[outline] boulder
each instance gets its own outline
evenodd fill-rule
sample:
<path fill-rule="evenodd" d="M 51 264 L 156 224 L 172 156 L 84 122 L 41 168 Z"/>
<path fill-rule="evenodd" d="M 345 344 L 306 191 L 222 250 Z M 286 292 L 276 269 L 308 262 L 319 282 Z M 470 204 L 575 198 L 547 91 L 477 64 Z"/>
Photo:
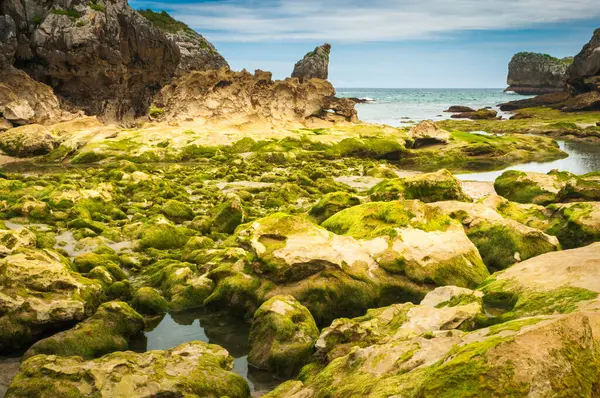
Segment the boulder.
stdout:
<path fill-rule="evenodd" d="M 35 248 L 37 244 L 37 237 L 32 231 L 26 228 L 20 228 L 16 230 L 0 230 L 0 258 L 8 256 L 20 248 Z"/>
<path fill-rule="evenodd" d="M 483 314 L 482 298 L 483 293 L 453 286 L 445 286 L 437 288 L 426 295 L 419 305 L 409 303 L 392 305 L 387 307 L 371 309 L 363 316 L 351 319 L 342 318 L 334 320 L 330 326 L 323 329 L 315 346 L 316 357 L 330 362 L 337 358 L 345 356 L 355 347 L 366 347 L 378 344 L 383 344 L 393 341 L 408 340 L 439 331 L 460 328 L 471 329 L 474 319 Z"/>
<path fill-rule="evenodd" d="M 191 263 L 186 263 L 174 260 L 161 260 L 144 269 L 142 276 L 153 287 L 160 290 L 168 301 L 168 309 L 174 311 L 180 311 L 202 307 L 206 298 L 210 295 L 213 290 L 213 282 L 205 276 L 199 267 Z M 142 311 L 153 311 L 157 312 L 162 310 L 161 300 L 153 293 L 144 290 L 136 294 L 138 300 L 134 301 L 134 306 Z M 147 299 L 151 299 L 154 303 L 143 302 Z"/>
<path fill-rule="evenodd" d="M 329 59 L 331 48 L 331 44 L 326 43 L 317 47 L 312 51 L 306 54 L 303 59 L 297 62 L 294 67 L 291 77 L 300 79 L 302 81 L 308 80 L 314 78 L 326 80 L 328 79 L 328 73 Z"/>
<path fill-rule="evenodd" d="M 22 363 L 20 370 L 9 387 L 6 397 L 11 398 L 30 396 L 45 398 L 61 396 L 88 396 L 92 390 L 97 397 L 112 397 L 189 396 L 247 398 L 250 393 L 248 384 L 242 377 L 232 372 L 234 361 L 227 351 L 219 346 L 196 341 L 183 344 L 165 351 L 151 351 L 141 354 L 129 351 L 112 353 L 98 359 L 88 360 L 76 356 L 68 357 L 61 357 L 53 355 L 38 355 L 30 358 Z"/>
<path fill-rule="evenodd" d="M 192 220 L 195 216 L 193 210 L 186 204 L 176 200 L 169 200 L 161 207 L 161 213 L 170 220 L 174 222 L 179 223 Z"/>
<path fill-rule="evenodd" d="M 579 176 L 566 172 L 552 171 L 547 174 L 531 172 L 511 171 L 507 171 L 495 180 L 494 186 L 497 193 L 502 196 L 512 201 L 523 203 L 529 203 L 545 205 L 552 203 L 556 203 L 581 200 L 593 201 L 600 200 L 600 181 L 585 176 Z"/>
<path fill-rule="evenodd" d="M 488 268 L 492 270 L 499 270 L 504 269 L 518 262 L 552 251 L 560 250 L 561 246 L 557 238 L 534 228 L 529 227 L 511 219 L 506 219 L 493 209 L 483 204 L 475 203 L 467 203 L 455 201 L 435 202 L 430 205 L 437 207 L 445 214 L 461 222 L 465 228 L 468 237 L 474 243 Z"/>
<path fill-rule="evenodd" d="M 98 4 L 83 0 L 52 2 L 33 0 L 2 6 L 2 11 L 13 19 L 17 27 L 18 48 L 14 62 L 38 82 L 50 82 L 56 94 L 67 107 L 81 109 L 90 114 L 120 118 L 128 114 L 138 115 L 146 113 L 152 94 L 172 76 L 180 62 L 180 51 L 176 44 L 161 31 L 130 7 L 126 0 L 117 0 Z"/>
<path fill-rule="evenodd" d="M 472 112 L 461 113 L 453 114 L 450 118 L 460 119 L 483 120 L 487 120 L 496 119 L 498 115 L 497 111 L 489 109 L 479 109 L 478 111 Z"/>
<path fill-rule="evenodd" d="M 4 105 L 2 111 L 4 118 L 15 124 L 20 125 L 27 124 L 31 123 L 33 118 L 35 114 L 34 110 L 30 106 L 28 101 L 23 99 L 11 102 Z"/>
<path fill-rule="evenodd" d="M 457 330 L 436 332 L 407 341 L 402 340 L 353 349 L 348 354 L 333 361 L 326 366 L 304 374 L 302 380 L 284 383 L 266 398 L 335 396 L 344 397 L 448 397 L 472 396 L 485 397 L 510 395 L 515 397 L 594 396 L 599 380 L 598 351 L 594 326 L 598 324 L 598 316 L 594 314 L 576 314 L 533 318 L 515 321 L 465 334 Z"/>
<path fill-rule="evenodd" d="M 46 250 L 39 250 L 23 248 L 0 261 L 0 308 L 2 309 L 0 319 L 0 353 L 27 346 L 43 333 L 62 327 L 74 321 L 80 321 L 93 314 L 101 299 L 102 287 L 100 283 L 91 280 L 71 271 L 66 260 L 56 253 Z"/>
<path fill-rule="evenodd" d="M 36 342 L 25 354 L 24 359 L 40 354 L 55 355 L 63 357 L 78 356 L 87 359 L 94 359 L 115 351 L 124 351 L 128 349 L 130 339 L 144 331 L 144 320 L 142 316 L 133 310 L 130 306 L 123 302 L 110 302 L 101 305 L 93 316 L 78 324 L 73 328 Z"/>
<path fill-rule="evenodd" d="M 234 232 L 237 227 L 245 221 L 246 215 L 246 210 L 245 210 L 241 200 L 238 196 L 232 195 L 229 199 L 212 210 L 211 217 L 209 222 L 211 231 L 230 234 Z"/>
<path fill-rule="evenodd" d="M 131 304 L 134 309 L 142 314 L 151 315 L 158 315 L 166 313 L 169 307 L 169 303 L 162 296 L 159 291 L 151 287 L 142 287 L 136 291 L 131 302 Z"/>
<path fill-rule="evenodd" d="M 565 91 L 566 87 L 566 75 L 568 67 L 574 62 L 572 57 L 560 59 L 545 54 L 526 52 L 522 52 L 513 56 L 509 64 L 508 78 L 507 82 L 509 86 L 505 91 L 512 91 L 518 94 L 527 95 L 535 95 L 552 93 Z"/>
<path fill-rule="evenodd" d="M 515 265 L 500 273 L 496 273 L 481 289 L 485 293 L 484 302 L 490 307 L 503 309 L 502 319 L 519 318 L 529 316 L 572 312 L 577 310 L 600 309 L 600 301 L 598 297 L 600 290 L 600 259 L 598 255 L 600 248 L 600 243 L 595 243 L 581 248 L 543 254 Z"/>
<path fill-rule="evenodd" d="M 427 146 L 439 144 L 447 144 L 450 139 L 450 133 L 440 128 L 434 123 L 431 121 L 423 121 L 418 124 L 409 130 L 408 135 L 413 142 L 412 148 L 416 149 Z"/>
<path fill-rule="evenodd" d="M 301 368 L 311 360 L 314 344 L 318 338 L 319 332 L 311 313 L 292 296 L 275 296 L 263 303 L 255 313 L 253 319 L 249 337 L 250 351 L 248 355 L 248 363 L 258 368 L 269 370 L 282 377 L 294 376 Z"/>
<path fill-rule="evenodd" d="M 465 201 L 470 199 L 463 192 L 461 182 L 446 169 L 432 173 L 417 174 L 413 176 L 402 178 L 387 179 L 379 183 L 369 190 L 369 194 L 372 200 L 377 201 L 386 201 L 404 199 L 412 200 L 417 199 L 426 203 L 447 200 L 456 200 Z"/>
<path fill-rule="evenodd" d="M 591 91 L 585 93 L 579 94 L 571 98 L 565 102 L 565 106 L 563 107 L 563 111 L 570 112 L 593 111 L 600 110 L 600 91 Z"/>
<path fill-rule="evenodd" d="M 356 196 L 350 193 L 344 192 L 333 192 L 325 195 L 312 207 L 309 213 L 315 220 L 319 224 L 340 211 L 350 207 L 355 206 L 360 204 L 360 199 Z"/>
<path fill-rule="evenodd" d="M 460 113 L 475 112 L 475 109 L 472 108 L 467 106 L 451 106 L 446 110 L 443 112 L 454 113 Z"/>
<path fill-rule="evenodd" d="M 19 157 L 29 157 L 43 155 L 47 154 L 59 146 L 60 140 L 45 127 L 37 124 L 32 124 L 11 129 L 0 133 L 0 148 L 9 155 Z"/>

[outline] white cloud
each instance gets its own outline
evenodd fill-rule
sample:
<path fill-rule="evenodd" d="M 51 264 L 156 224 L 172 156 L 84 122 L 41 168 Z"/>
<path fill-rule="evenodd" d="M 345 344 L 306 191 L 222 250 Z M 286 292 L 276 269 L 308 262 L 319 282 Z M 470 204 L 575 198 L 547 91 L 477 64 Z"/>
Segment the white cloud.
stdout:
<path fill-rule="evenodd" d="M 480 30 L 530 28 L 538 24 L 600 17 L 599 0 L 359 0 L 222 0 L 196 3 L 168 2 L 168 8 L 176 11 L 171 14 L 201 32 L 211 31 L 210 38 L 217 41 L 269 41 L 314 40 L 348 42 L 390 41 L 420 38 L 467 30 Z M 156 2 L 152 6 L 159 9 L 162 3 Z"/>

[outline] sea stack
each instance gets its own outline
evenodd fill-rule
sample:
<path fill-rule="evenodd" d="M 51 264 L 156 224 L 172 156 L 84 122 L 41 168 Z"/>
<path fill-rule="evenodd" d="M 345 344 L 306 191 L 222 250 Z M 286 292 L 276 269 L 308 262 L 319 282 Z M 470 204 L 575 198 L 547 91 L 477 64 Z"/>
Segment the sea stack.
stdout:
<path fill-rule="evenodd" d="M 512 91 L 518 94 L 525 95 L 535 95 L 561 92 L 565 90 L 565 83 L 567 70 L 569 66 L 573 61 L 572 57 L 560 59 L 545 54 L 526 52 L 522 52 L 513 56 L 509 64 L 509 69 L 507 82 L 509 86 L 505 91 Z"/>
<path fill-rule="evenodd" d="M 595 110 L 600 110 L 600 29 L 597 29 L 594 33 L 592 38 L 583 48 L 580 53 L 575 56 L 574 61 L 568 71 L 567 83 L 570 92 L 573 97 L 567 104 L 565 110 L 570 111 Z"/>
<path fill-rule="evenodd" d="M 326 43 L 317 47 L 312 51 L 306 54 L 303 59 L 297 62 L 292 73 L 291 77 L 295 77 L 303 81 L 313 78 L 317 78 L 327 80 L 328 78 L 328 73 L 329 59 L 331 48 L 331 44 Z"/>

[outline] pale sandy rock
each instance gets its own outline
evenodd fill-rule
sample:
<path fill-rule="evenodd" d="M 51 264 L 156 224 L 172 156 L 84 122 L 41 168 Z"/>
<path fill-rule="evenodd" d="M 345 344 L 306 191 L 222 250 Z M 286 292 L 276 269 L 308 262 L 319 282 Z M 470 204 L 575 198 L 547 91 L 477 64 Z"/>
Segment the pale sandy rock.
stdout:
<path fill-rule="evenodd" d="M 440 129 L 434 122 L 426 120 L 421 122 L 409 130 L 408 135 L 414 141 L 413 148 L 418 148 L 430 145 L 441 144 L 447 144 L 450 138 L 450 132 Z"/>
<path fill-rule="evenodd" d="M 2 292 L 0 299 L 0 306 L 3 310 L 0 319 L 0 350 L 25 345 L 45 330 L 69 322 L 82 320 L 91 314 L 99 303 L 102 288 L 99 283 L 82 277 L 78 274 L 71 271 L 56 253 L 45 250 L 22 249 L 18 252 L 0 260 L 0 284 Z"/>
<path fill-rule="evenodd" d="M 10 102 L 4 105 L 2 113 L 5 118 L 13 123 L 19 125 L 26 124 L 30 124 L 35 115 L 34 111 L 29 104 L 30 103 L 26 100 L 21 99 L 16 101 Z"/>
<path fill-rule="evenodd" d="M 0 230 L 0 258 L 10 255 L 14 251 L 20 248 L 35 248 L 37 243 L 36 235 L 33 232 L 26 228 L 18 228 L 20 229 L 6 231 Z"/>

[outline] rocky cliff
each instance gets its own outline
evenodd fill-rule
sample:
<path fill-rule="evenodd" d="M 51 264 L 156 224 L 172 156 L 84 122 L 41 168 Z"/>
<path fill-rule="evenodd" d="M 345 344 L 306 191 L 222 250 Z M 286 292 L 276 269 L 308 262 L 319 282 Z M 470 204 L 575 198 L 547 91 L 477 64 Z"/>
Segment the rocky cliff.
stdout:
<path fill-rule="evenodd" d="M 331 44 L 326 43 L 321 46 L 316 47 L 314 50 L 306 54 L 303 59 L 297 62 L 294 67 L 291 77 L 296 77 L 302 81 L 313 78 L 317 78 L 327 80 L 328 76 L 329 57 L 331 49 Z"/>
<path fill-rule="evenodd" d="M 176 72 L 180 75 L 192 71 L 203 71 L 230 67 L 222 55 L 218 53 L 215 47 L 201 35 L 185 24 L 172 18 L 169 14 L 164 11 L 157 13 L 151 10 L 145 9 L 138 12 L 160 29 L 179 47 L 181 59 Z"/>
<path fill-rule="evenodd" d="M 304 122 L 312 118 L 317 118 L 332 121 L 357 121 L 354 100 L 335 98 L 335 90 L 329 82 L 321 79 L 312 79 L 301 81 L 295 78 L 273 81 L 271 73 L 258 70 L 253 74 L 246 71 L 236 72 L 224 68 L 217 71 L 193 72 L 185 75 L 166 86 L 154 98 L 155 113 L 168 120 L 204 119 L 213 122 L 228 122 L 238 124 L 258 122 L 277 123 Z"/>
<path fill-rule="evenodd" d="M 228 65 L 211 44 L 184 25 L 173 25 L 167 13 L 142 16 L 128 5 L 127 0 L 17 0 L 0 2 L 0 59 L 5 66 L 13 65 L 24 71 L 35 80 L 51 86 L 64 108 L 71 110 L 82 110 L 89 114 L 103 116 L 109 119 L 120 119 L 144 114 L 147 110 L 153 95 L 179 71 L 216 68 Z"/>
<path fill-rule="evenodd" d="M 592 38 L 583 48 L 580 53 L 575 56 L 573 64 L 569 68 L 567 81 L 573 98 L 567 104 L 566 108 L 573 111 L 584 110 L 600 110 L 600 29 L 597 29 L 594 33 Z"/>
<path fill-rule="evenodd" d="M 569 65 L 573 62 L 573 58 L 567 58 L 559 59 L 546 54 L 523 52 L 514 55 L 509 64 L 509 69 L 507 82 L 509 86 L 506 91 L 513 91 L 519 94 L 526 95 L 531 95 L 544 94 L 564 91 L 566 74 Z"/>

